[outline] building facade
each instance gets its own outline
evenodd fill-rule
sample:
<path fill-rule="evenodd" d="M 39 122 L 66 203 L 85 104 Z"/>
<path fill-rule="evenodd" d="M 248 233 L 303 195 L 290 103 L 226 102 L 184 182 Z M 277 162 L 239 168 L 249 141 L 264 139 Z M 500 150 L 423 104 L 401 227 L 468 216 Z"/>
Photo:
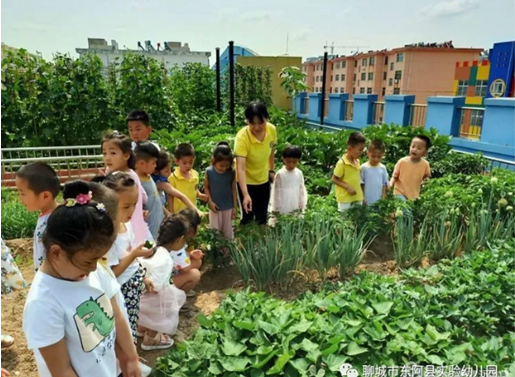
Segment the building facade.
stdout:
<path fill-rule="evenodd" d="M 146 41 L 144 47 L 139 41 L 136 50 L 126 49 L 119 49 L 118 43 L 113 39 L 110 46 L 105 39 L 88 38 L 88 48 L 76 48 L 76 52 L 80 55 L 91 53 L 97 55 L 102 61 L 106 73 L 108 65 L 116 61 L 122 62 L 124 54 L 128 52 L 148 56 L 164 63 L 166 68 L 170 69 L 177 65 L 182 66 L 187 63 L 200 63 L 204 65 L 209 65 L 210 52 L 203 52 L 191 51 L 188 43 L 174 42 L 164 42 L 162 47 L 159 42 L 156 49 L 150 41 Z"/>
<path fill-rule="evenodd" d="M 417 103 L 425 103 L 428 96 L 443 95 L 452 95 L 452 89 L 448 86 L 454 76 L 456 59 L 471 60 L 476 58 L 483 49 L 471 48 L 464 48 L 417 46 L 407 46 L 390 50 L 370 51 L 349 56 L 335 57 L 328 60 L 326 79 L 326 93 L 368 94 L 377 94 L 380 101 L 385 95 L 398 94 L 415 94 Z M 304 72 L 307 76 L 306 82 L 313 92 L 321 92 L 322 88 L 323 66 L 323 59 L 307 60 L 303 65 Z"/>

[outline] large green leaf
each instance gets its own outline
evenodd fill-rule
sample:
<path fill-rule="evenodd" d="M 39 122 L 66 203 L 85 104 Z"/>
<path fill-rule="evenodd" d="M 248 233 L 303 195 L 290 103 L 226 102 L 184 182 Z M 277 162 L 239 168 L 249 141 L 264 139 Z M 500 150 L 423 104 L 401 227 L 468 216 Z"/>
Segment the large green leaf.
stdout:
<path fill-rule="evenodd" d="M 247 357 L 245 357 L 223 356 L 219 358 L 219 361 L 222 366 L 226 371 L 233 372 L 240 372 L 245 371 L 250 361 Z"/>
<path fill-rule="evenodd" d="M 222 350 L 225 355 L 230 356 L 238 356 L 242 353 L 247 349 L 247 346 L 243 343 L 234 341 L 230 339 L 225 339 L 222 346 Z"/>
<path fill-rule="evenodd" d="M 353 342 L 349 344 L 347 348 L 347 354 L 351 356 L 353 356 L 364 353 L 368 351 L 366 348 L 361 347 L 354 342 Z"/>

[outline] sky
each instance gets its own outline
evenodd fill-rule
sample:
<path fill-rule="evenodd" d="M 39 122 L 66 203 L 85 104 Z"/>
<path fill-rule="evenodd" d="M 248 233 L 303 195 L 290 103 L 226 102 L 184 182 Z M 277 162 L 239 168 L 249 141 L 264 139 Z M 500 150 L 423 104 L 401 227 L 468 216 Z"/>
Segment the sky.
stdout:
<path fill-rule="evenodd" d="M 515 40 L 515 0 L 434 0 L 331 0 L 323 2 L 300 0 L 217 0 L 127 0 L 72 0 L 3 0 L 1 6 L 1 41 L 10 46 L 42 53 L 44 58 L 51 58 L 54 52 L 69 53 L 76 57 L 75 47 L 87 48 L 87 37 L 116 40 L 120 47 L 136 49 L 138 41 L 151 40 L 155 47 L 157 42 L 172 41 L 188 42 L 192 50 L 213 52 L 209 63 L 214 64 L 215 47 L 225 50 L 229 40 L 252 49 L 261 55 L 288 55 L 306 57 L 323 55 L 325 43 L 348 48 L 335 48 L 333 53 L 341 55 L 349 54 L 359 46 L 360 51 L 398 47 L 417 42 L 440 42 L 452 40 L 455 47 L 475 47 L 489 49 L 495 42 Z"/>

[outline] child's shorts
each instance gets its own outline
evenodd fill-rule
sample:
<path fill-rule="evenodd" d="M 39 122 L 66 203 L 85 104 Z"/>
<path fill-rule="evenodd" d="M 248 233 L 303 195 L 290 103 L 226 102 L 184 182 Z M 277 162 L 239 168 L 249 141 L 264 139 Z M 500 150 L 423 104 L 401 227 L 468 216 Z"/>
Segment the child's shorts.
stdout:
<path fill-rule="evenodd" d="M 338 203 L 338 211 L 343 213 L 351 208 L 362 206 L 363 206 L 363 201 L 358 201 L 354 202 L 350 202 L 342 203 Z"/>

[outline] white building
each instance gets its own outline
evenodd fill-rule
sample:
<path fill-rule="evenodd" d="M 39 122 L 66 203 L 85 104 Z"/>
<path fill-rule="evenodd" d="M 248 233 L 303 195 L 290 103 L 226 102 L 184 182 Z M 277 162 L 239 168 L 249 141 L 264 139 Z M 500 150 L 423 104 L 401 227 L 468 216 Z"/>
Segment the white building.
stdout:
<path fill-rule="evenodd" d="M 128 52 L 136 54 L 140 54 L 151 57 L 159 61 L 163 61 L 167 69 L 172 69 L 175 65 L 182 66 L 186 63 L 199 63 L 209 66 L 209 62 L 210 52 L 205 52 L 191 51 L 188 43 L 174 42 L 164 42 L 163 45 L 159 43 L 154 47 L 150 41 L 145 41 L 144 47 L 139 41 L 137 49 L 133 50 L 127 49 L 119 49 L 118 43 L 113 39 L 110 46 L 105 39 L 88 38 L 88 48 L 76 48 L 76 52 L 80 55 L 91 53 L 96 54 L 102 61 L 105 68 L 117 59 L 120 64 L 123 59 L 123 55 Z"/>

